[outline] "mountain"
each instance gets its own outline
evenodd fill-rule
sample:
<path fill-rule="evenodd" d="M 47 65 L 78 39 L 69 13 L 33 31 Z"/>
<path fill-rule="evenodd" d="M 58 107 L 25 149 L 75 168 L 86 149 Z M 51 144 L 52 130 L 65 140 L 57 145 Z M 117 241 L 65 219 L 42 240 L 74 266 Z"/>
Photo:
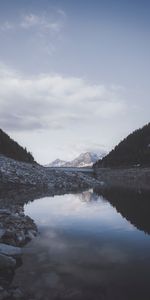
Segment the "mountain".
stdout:
<path fill-rule="evenodd" d="M 135 131 L 129 135 L 114 148 L 110 153 L 100 160 L 94 164 L 94 167 L 119 167 L 146 166 L 150 166 L 150 123 Z"/>
<path fill-rule="evenodd" d="M 92 166 L 94 162 L 95 163 L 99 158 L 99 156 L 95 153 L 89 152 L 85 152 L 87 153 L 83 153 L 78 156 L 78 157 L 71 161 L 66 163 L 65 166 L 66 167 L 85 167 Z"/>
<path fill-rule="evenodd" d="M 104 156 L 104 153 L 100 153 L 102 154 L 100 155 L 95 154 L 97 153 L 87 152 L 79 155 L 78 157 L 71 161 L 63 161 L 59 159 L 57 159 L 51 163 L 45 166 L 48 167 L 89 167 L 93 165 L 96 161 Z"/>
<path fill-rule="evenodd" d="M 2 154 L 3 155 L 19 161 L 27 162 L 31 163 L 35 162 L 33 157 L 31 153 L 26 150 L 26 148 L 24 148 L 21 146 L 7 135 L 4 131 L 0 129 L 0 154 Z"/>
<path fill-rule="evenodd" d="M 45 165 L 45 167 L 63 167 L 66 163 L 66 161 L 58 159 L 55 160 L 49 164 Z"/>

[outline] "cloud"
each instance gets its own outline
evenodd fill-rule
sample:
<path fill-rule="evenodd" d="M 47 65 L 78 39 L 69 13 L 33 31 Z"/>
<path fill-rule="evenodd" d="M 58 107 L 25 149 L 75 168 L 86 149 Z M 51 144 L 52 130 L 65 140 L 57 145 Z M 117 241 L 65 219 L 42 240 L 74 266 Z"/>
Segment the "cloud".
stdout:
<path fill-rule="evenodd" d="M 6 32 L 4 31 L 9 31 L 13 29 L 15 28 L 13 27 L 15 27 L 13 23 L 6 21 L 4 23 L 0 25 L 0 30 Z"/>
<path fill-rule="evenodd" d="M 39 30 L 53 32 L 59 32 L 61 29 L 62 24 L 59 19 L 59 21 L 54 21 L 50 20 L 50 18 L 44 14 L 42 15 L 37 15 L 30 13 L 32 14 L 30 14 L 23 16 L 23 19 L 19 25 L 21 28 L 26 29 L 34 28 Z"/>
<path fill-rule="evenodd" d="M 58 8 L 57 13 L 64 17 L 66 17 L 66 14 L 64 10 L 60 9 L 59 10 Z"/>
<path fill-rule="evenodd" d="M 69 157 L 68 160 L 71 160 L 75 158 L 81 154 L 81 153 L 90 152 L 97 153 L 99 155 L 106 154 L 108 149 L 106 149 L 106 145 L 105 145 L 101 143 L 97 143 L 92 140 L 90 139 L 92 138 L 86 139 L 88 138 L 82 138 L 82 141 L 79 136 L 78 139 L 78 143 L 70 143 L 69 146 L 70 150 L 68 156 Z M 68 153 L 68 143 L 67 145 L 63 144 L 65 145 L 61 145 L 61 149 L 60 150 L 65 153 Z"/>
<path fill-rule="evenodd" d="M 21 27 L 27 29 L 25 28 L 29 29 L 28 28 L 36 26 L 42 23 L 43 23 L 40 17 L 36 15 L 32 14 L 28 14 L 30 15 L 25 15 L 23 18 L 23 20 L 20 25 Z"/>
<path fill-rule="evenodd" d="M 23 130 L 52 129 L 59 130 L 65 128 L 70 128 L 82 125 L 88 126 L 97 120 L 102 119 L 114 118 L 125 110 L 125 103 L 121 98 L 120 94 L 110 87 L 99 84 L 92 84 L 81 78 L 71 77 L 66 77 L 56 74 L 46 74 L 33 77 L 27 77 L 7 68 L 3 65 L 1 65 L 0 70 L 0 117 L 1 127 L 7 129 L 16 131 Z"/>
<path fill-rule="evenodd" d="M 37 46 L 39 51 L 40 50 L 51 56 L 55 50 L 55 43 L 58 39 L 60 41 L 62 37 L 62 31 L 64 27 L 66 16 L 65 12 L 58 10 L 52 10 L 51 12 L 47 12 L 43 11 L 39 14 L 32 12 L 23 15 L 19 15 L 15 20 L 6 20 L 0 23 L 0 32 L 3 38 L 7 37 L 7 41 L 10 38 L 12 42 L 12 34 L 14 35 L 14 39 L 20 39 L 24 38 L 25 47 L 30 47 L 30 51 L 33 51 L 34 46 L 37 53 Z"/>
<path fill-rule="evenodd" d="M 7 20 L 0 24 L 0 29 L 3 31 L 9 31 L 13 29 L 19 30 L 20 29 L 25 30 L 34 29 L 39 31 L 55 32 L 59 32 L 61 29 L 63 25 L 64 20 L 66 16 L 65 12 L 61 10 L 57 10 L 59 11 L 54 11 L 51 15 L 45 12 L 43 12 L 40 14 L 30 13 L 25 15 L 19 16 L 17 20 L 15 21 L 9 21 Z"/>

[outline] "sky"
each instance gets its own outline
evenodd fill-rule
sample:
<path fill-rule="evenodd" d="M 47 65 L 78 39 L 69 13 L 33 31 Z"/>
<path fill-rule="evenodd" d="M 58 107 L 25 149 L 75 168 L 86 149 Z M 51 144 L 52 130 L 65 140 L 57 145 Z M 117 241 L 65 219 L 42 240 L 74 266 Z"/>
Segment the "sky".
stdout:
<path fill-rule="evenodd" d="M 7 132 L 10 136 L 31 152 L 39 163 L 46 164 L 57 158 L 68 160 L 73 159 L 81 153 L 89 151 L 98 153 L 111 150 L 121 140 L 134 130 L 149 122 L 150 100 L 150 90 L 149 86 L 150 70 L 150 2 L 145 0 L 141 1 L 135 0 L 13 0 L 0 0 L 0 128 Z"/>

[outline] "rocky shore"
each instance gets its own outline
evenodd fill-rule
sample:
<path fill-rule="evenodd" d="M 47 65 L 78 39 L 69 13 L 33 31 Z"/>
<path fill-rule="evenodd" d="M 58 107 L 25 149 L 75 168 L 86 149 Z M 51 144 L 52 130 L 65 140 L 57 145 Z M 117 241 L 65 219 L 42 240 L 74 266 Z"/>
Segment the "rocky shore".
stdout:
<path fill-rule="evenodd" d="M 22 261 L 22 251 L 21 247 L 27 243 L 37 235 L 37 228 L 33 220 L 27 216 L 25 216 L 23 211 L 23 207 L 14 204 L 11 206 L 10 204 L 9 208 L 5 209 L 4 208 L 0 209 L 0 300 L 5 299 L 24 299 L 24 296 L 21 290 L 17 287 L 11 285 L 14 275 L 15 269 L 21 265 Z"/>
<path fill-rule="evenodd" d="M 44 191 L 46 190 L 52 193 L 56 193 L 58 191 L 65 192 L 78 190 L 80 188 L 84 189 L 90 187 L 94 184 L 98 184 L 98 181 L 93 178 L 93 177 L 86 174 L 83 174 L 79 172 L 71 172 L 56 170 L 51 170 L 50 168 L 46 168 L 35 163 L 34 164 L 19 162 L 1 155 L 0 156 L 0 188 L 17 187 L 22 186 L 35 187 L 39 189 Z"/>
<path fill-rule="evenodd" d="M 95 168 L 94 175 L 98 182 L 102 182 L 104 183 L 103 187 L 107 189 L 114 188 L 131 190 L 135 192 L 150 192 L 150 168 L 138 167 L 131 167 L 133 168 L 127 167 L 129 168 Z"/>
<path fill-rule="evenodd" d="M 85 174 L 72 172 L 51 170 L 35 163 L 34 164 L 19 162 L 1 155 L 0 156 L 0 300 L 7 299 L 5 300 L 25 299 L 25 297 L 20 289 L 12 285 L 12 282 L 16 268 L 20 266 L 22 262 L 22 247 L 37 235 L 37 228 L 33 220 L 27 216 L 24 215 L 24 204 L 28 202 L 41 197 L 72 192 L 78 192 L 87 189 L 98 182 L 92 176 Z"/>
<path fill-rule="evenodd" d="M 19 162 L 1 155 L 0 156 L 0 300 L 12 300 L 19 299 L 26 300 L 26 299 L 21 290 L 16 286 L 12 286 L 12 282 L 16 268 L 20 266 L 22 262 L 22 247 L 37 235 L 37 228 L 33 220 L 24 214 L 24 204 L 30 201 L 46 196 L 50 196 L 68 193 L 77 193 L 90 188 L 97 189 L 101 192 L 106 189 L 111 189 L 112 187 L 127 188 L 136 190 L 139 192 L 143 190 L 150 191 L 150 169 L 111 169 L 108 168 L 98 169 L 92 174 L 88 174 L 80 172 L 70 172 L 59 170 L 51 170 L 50 168 L 46 168 L 35 163 L 33 164 Z"/>

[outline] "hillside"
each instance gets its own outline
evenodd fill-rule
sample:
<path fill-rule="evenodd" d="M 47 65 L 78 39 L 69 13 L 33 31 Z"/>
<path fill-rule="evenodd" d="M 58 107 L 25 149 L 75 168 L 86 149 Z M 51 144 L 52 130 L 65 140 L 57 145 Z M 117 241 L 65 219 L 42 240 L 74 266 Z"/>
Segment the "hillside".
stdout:
<path fill-rule="evenodd" d="M 93 166 L 96 167 L 121 167 L 150 166 L 150 123 L 149 123 L 142 128 L 135 131 L 129 135 L 114 148 L 110 153 L 100 160 Z"/>
<path fill-rule="evenodd" d="M 0 154 L 4 155 L 13 159 L 20 161 L 27 162 L 31 163 L 34 162 L 34 159 L 31 153 L 26 150 L 26 148 L 21 147 L 21 146 L 7 135 L 4 131 L 0 129 Z"/>

